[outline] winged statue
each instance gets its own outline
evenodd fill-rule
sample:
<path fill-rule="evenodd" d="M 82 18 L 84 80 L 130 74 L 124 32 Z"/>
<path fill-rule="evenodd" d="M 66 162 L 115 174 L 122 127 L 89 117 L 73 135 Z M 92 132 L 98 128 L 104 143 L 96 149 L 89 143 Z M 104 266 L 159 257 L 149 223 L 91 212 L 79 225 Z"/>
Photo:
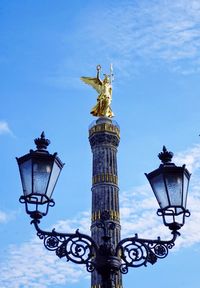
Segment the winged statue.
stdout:
<path fill-rule="evenodd" d="M 89 77 L 81 77 L 80 79 L 85 83 L 93 87 L 98 93 L 97 102 L 95 106 L 92 109 L 90 113 L 94 116 L 101 117 L 107 117 L 112 118 L 114 115 L 110 106 L 111 105 L 112 97 L 112 76 L 113 78 L 112 69 L 112 65 L 110 75 L 104 74 L 104 78 L 102 81 L 100 78 L 100 74 L 101 66 L 97 64 L 97 75 L 95 78 Z"/>

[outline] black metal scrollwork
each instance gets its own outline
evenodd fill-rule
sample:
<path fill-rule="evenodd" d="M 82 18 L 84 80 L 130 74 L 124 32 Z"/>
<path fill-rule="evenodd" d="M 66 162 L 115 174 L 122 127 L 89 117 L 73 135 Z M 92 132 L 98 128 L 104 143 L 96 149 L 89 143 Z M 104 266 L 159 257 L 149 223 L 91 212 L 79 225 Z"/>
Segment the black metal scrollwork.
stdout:
<path fill-rule="evenodd" d="M 41 230 L 38 225 L 39 222 L 36 220 L 31 221 L 35 226 L 39 238 L 44 241 L 44 246 L 50 251 L 55 251 L 57 256 L 60 258 L 66 257 L 66 261 L 71 261 L 77 264 L 85 264 L 88 272 L 92 272 L 95 268 L 92 262 L 92 258 L 96 255 L 97 248 L 96 244 L 90 236 L 81 233 L 77 230 L 74 234 L 65 233 L 58 233 L 53 228 L 52 232 L 49 232 Z"/>
<path fill-rule="evenodd" d="M 128 268 L 131 267 L 136 268 L 142 266 L 146 266 L 148 262 L 152 264 L 156 263 L 158 258 L 162 259 L 168 255 L 168 251 L 175 245 L 174 243 L 177 237 L 181 234 L 176 231 L 172 231 L 173 239 L 166 241 L 162 241 L 159 237 L 155 240 L 145 239 L 140 239 L 137 234 L 133 237 L 124 239 L 119 242 L 116 249 L 110 241 L 109 231 L 114 229 L 115 225 L 114 221 L 110 221 L 108 216 L 105 212 L 96 224 L 96 226 L 104 231 L 102 238 L 103 242 L 99 247 L 94 240 L 89 236 L 81 233 L 77 230 L 76 232 L 71 234 L 67 233 L 57 233 L 54 229 L 50 232 L 44 231 L 39 228 L 39 220 L 35 218 L 32 222 L 35 226 L 38 236 L 44 242 L 44 246 L 50 251 L 54 251 L 59 258 L 65 257 L 67 261 L 71 261 L 77 264 L 85 264 L 88 272 L 92 272 L 96 269 L 102 275 L 119 271 L 124 274 L 128 273 Z"/>
<path fill-rule="evenodd" d="M 159 238 L 155 240 L 143 239 L 138 238 L 137 233 L 134 237 L 121 240 L 117 246 L 116 251 L 117 255 L 121 255 L 120 256 L 122 260 L 122 263 L 120 267 L 120 272 L 124 274 L 128 273 L 128 267 L 132 267 L 136 268 L 142 266 L 146 266 L 148 262 L 152 264 L 156 263 L 158 258 L 163 259 L 161 258 L 165 258 L 168 254 L 168 250 L 172 248 L 175 245 L 174 242 L 179 234 L 177 231 L 173 231 L 173 237 L 171 240 L 167 241 L 163 241 Z"/>

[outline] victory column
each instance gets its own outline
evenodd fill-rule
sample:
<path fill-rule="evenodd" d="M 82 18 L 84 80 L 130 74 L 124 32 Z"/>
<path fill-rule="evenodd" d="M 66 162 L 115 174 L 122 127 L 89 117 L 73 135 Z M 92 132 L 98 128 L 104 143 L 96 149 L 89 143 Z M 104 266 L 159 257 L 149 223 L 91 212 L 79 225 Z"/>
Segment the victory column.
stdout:
<path fill-rule="evenodd" d="M 90 113 L 94 116 L 99 117 L 93 126 L 89 130 L 89 139 L 93 155 L 92 192 L 92 216 L 91 231 L 92 237 L 100 247 L 105 250 L 105 241 L 107 241 L 108 251 L 114 258 L 114 252 L 116 247 L 120 240 L 120 232 L 119 197 L 117 162 L 117 149 L 120 139 L 120 132 L 119 127 L 116 122 L 111 120 L 114 115 L 110 106 L 112 99 L 112 79 L 113 75 L 111 66 L 110 75 L 104 74 L 104 79 L 100 80 L 100 74 L 101 66 L 97 65 L 97 78 L 87 77 L 81 77 L 81 80 L 90 85 L 99 93 L 96 104 L 92 109 Z M 106 283 L 111 282 L 109 287 L 122 288 L 122 279 L 121 274 L 118 270 L 115 274 L 105 273 L 107 269 L 104 258 L 105 252 L 100 250 L 99 261 L 103 265 L 98 269 L 104 271 L 105 279 L 96 271 L 92 272 L 91 284 L 91 288 L 100 288 L 105 287 Z"/>

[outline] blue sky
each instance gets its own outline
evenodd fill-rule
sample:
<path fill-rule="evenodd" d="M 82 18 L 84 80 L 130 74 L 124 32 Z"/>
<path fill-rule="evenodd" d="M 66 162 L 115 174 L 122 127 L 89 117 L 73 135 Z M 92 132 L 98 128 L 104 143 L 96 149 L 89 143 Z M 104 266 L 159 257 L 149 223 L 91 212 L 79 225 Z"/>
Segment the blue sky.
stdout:
<path fill-rule="evenodd" d="M 60 231 L 70 232 L 80 227 L 81 231 L 89 234 L 91 197 L 91 154 L 88 138 L 88 127 L 95 118 L 88 113 L 96 101 L 96 92 L 80 82 L 80 76 L 96 76 L 96 64 L 101 64 L 104 73 L 109 72 L 109 64 L 113 63 L 115 78 L 113 85 L 113 97 L 112 108 L 121 129 L 121 139 L 118 155 L 122 233 L 124 237 L 133 235 L 137 232 L 141 236 L 152 238 L 160 235 L 164 238 L 170 237 L 169 231 L 164 228 L 160 218 L 156 216 L 157 205 L 143 173 L 158 168 L 159 162 L 157 156 L 164 144 L 175 153 L 175 161 L 179 164 L 185 163 L 192 174 L 188 203 L 192 215 L 186 222 L 176 246 L 167 258 L 145 268 L 130 269 L 129 274 L 124 276 L 124 287 L 141 286 L 171 288 L 199 288 L 200 224 L 200 140 L 198 136 L 200 131 L 199 99 L 200 49 L 200 4 L 199 0 L 127 1 L 66 1 L 62 0 L 58 1 L 8 1 L 0 0 L 0 97 L 1 101 L 0 124 L 1 157 L 0 166 L 1 175 L 0 188 L 1 193 L 0 208 L 0 288 L 38 288 L 89 287 L 90 279 L 84 268 L 77 267 L 60 259 L 43 248 L 42 242 L 38 240 L 23 207 L 18 201 L 22 192 L 18 169 L 15 158 L 27 153 L 30 149 L 34 149 L 33 139 L 39 136 L 43 130 L 51 141 L 49 152 L 56 152 L 65 164 L 54 193 L 55 206 L 42 221 L 42 228 L 49 229 L 55 227 Z"/>

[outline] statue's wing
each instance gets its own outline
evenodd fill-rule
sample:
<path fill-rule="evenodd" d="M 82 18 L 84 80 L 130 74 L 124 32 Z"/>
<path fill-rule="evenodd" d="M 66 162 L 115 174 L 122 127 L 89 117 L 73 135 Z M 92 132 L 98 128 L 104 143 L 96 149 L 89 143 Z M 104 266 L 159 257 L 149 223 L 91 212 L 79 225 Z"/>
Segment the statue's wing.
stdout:
<path fill-rule="evenodd" d="M 80 79 L 85 83 L 91 86 L 99 93 L 101 93 L 102 82 L 101 80 L 97 78 L 87 77 L 81 77 Z"/>

